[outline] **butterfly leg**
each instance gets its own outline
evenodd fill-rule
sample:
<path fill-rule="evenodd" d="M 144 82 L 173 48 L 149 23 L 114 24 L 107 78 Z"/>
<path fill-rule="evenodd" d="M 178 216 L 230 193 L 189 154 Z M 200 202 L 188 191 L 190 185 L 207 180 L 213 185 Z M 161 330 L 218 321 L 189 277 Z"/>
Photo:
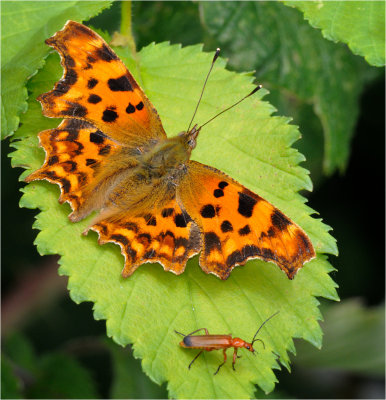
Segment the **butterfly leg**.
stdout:
<path fill-rule="evenodd" d="M 194 358 L 190 363 L 188 367 L 189 370 L 191 367 L 191 366 L 196 359 L 200 356 L 203 351 L 202 349 Z"/>
<path fill-rule="evenodd" d="M 215 375 L 219 372 L 220 368 L 224 365 L 227 359 L 226 350 L 227 350 L 225 347 L 223 351 L 224 359 L 223 363 L 221 363 L 214 374 Z"/>

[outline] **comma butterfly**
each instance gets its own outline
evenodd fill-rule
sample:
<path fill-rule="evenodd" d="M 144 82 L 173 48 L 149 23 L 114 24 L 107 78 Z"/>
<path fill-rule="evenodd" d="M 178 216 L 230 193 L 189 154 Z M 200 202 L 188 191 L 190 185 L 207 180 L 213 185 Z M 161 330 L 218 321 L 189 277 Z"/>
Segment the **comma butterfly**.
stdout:
<path fill-rule="evenodd" d="M 245 264 L 248 259 L 257 258 L 275 263 L 292 279 L 303 264 L 316 256 L 310 240 L 302 229 L 271 204 L 217 169 L 189 159 L 200 130 L 197 126 L 168 139 L 156 110 L 125 66 L 102 38 L 86 26 L 69 20 L 62 30 L 45 42 L 59 52 L 65 74 L 50 92 L 38 96 L 45 116 L 65 118 L 57 128 L 43 131 L 39 134 L 40 142 L 46 153 L 44 165 L 26 178 L 27 182 L 45 180 L 59 185 L 61 192 L 59 203 L 68 202 L 73 210 L 69 217 L 72 222 L 81 220 L 97 209 L 101 211 L 89 228 L 99 233 L 99 243 L 114 242 L 120 245 L 125 261 L 122 276 L 130 276 L 142 263 L 159 261 L 165 269 L 179 275 L 184 271 L 187 260 L 201 250 L 199 262 L 202 269 L 226 280 L 235 266 Z"/>

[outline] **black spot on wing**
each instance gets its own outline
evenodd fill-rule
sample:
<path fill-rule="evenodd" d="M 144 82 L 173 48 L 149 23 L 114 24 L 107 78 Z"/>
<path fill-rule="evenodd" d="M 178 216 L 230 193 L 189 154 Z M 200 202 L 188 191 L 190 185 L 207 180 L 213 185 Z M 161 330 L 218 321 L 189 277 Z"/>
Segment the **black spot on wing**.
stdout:
<path fill-rule="evenodd" d="M 109 109 L 105 109 L 103 112 L 102 120 L 106 122 L 114 122 L 118 117 L 118 115 L 116 111 Z"/>
<path fill-rule="evenodd" d="M 173 214 L 174 210 L 173 208 L 167 208 L 163 209 L 161 213 L 162 217 L 166 218 L 167 217 L 171 216 Z"/>
<path fill-rule="evenodd" d="M 224 195 L 224 191 L 221 189 L 215 189 L 213 194 L 215 198 L 216 197 L 217 198 L 225 196 Z"/>
<path fill-rule="evenodd" d="M 226 263 L 228 267 L 230 267 L 236 264 L 239 264 L 244 262 L 247 258 L 261 255 L 261 251 L 260 248 L 254 245 L 247 245 L 243 247 L 241 251 L 237 250 L 230 254 L 227 258 Z"/>
<path fill-rule="evenodd" d="M 130 102 L 126 109 L 126 112 L 129 114 L 131 114 L 135 112 L 135 108 Z"/>
<path fill-rule="evenodd" d="M 65 141 L 69 141 L 72 142 L 77 140 L 79 135 L 79 131 L 76 129 L 68 129 L 68 134 L 65 140 Z M 74 121 L 76 121 L 75 119 Z"/>
<path fill-rule="evenodd" d="M 133 249 L 129 246 L 127 246 L 126 249 L 127 254 L 129 255 L 133 263 L 136 260 L 137 256 L 137 251 Z"/>
<path fill-rule="evenodd" d="M 74 59 L 69 55 L 67 54 L 65 57 L 65 66 L 68 68 L 74 68 L 76 64 Z"/>
<path fill-rule="evenodd" d="M 281 212 L 279 210 L 275 209 L 273 213 L 271 215 L 271 220 L 274 226 L 280 230 L 281 231 L 283 231 L 289 225 L 291 225 L 291 221 Z"/>
<path fill-rule="evenodd" d="M 101 59 L 105 61 L 109 62 L 113 60 L 117 60 L 118 58 L 112 51 L 109 47 L 104 44 L 103 45 L 102 47 L 97 49 L 96 52 L 97 59 Z"/>
<path fill-rule="evenodd" d="M 59 97 L 68 92 L 72 85 L 73 85 L 77 82 L 78 78 L 76 71 L 70 68 L 66 70 L 66 72 L 65 77 L 57 83 L 53 92 L 54 96 Z"/>
<path fill-rule="evenodd" d="M 208 232 L 204 234 L 205 256 L 206 254 L 206 256 L 210 254 L 214 249 L 216 249 L 221 252 L 221 243 L 219 238 L 216 233 L 212 232 Z"/>
<path fill-rule="evenodd" d="M 90 78 L 88 81 L 87 86 L 89 89 L 93 89 L 98 83 L 98 80 L 94 78 Z"/>
<path fill-rule="evenodd" d="M 222 232 L 229 232 L 233 231 L 233 227 L 230 221 L 226 220 L 224 220 L 221 225 L 221 228 Z"/>
<path fill-rule="evenodd" d="M 100 155 L 105 155 L 109 154 L 110 150 L 111 150 L 111 146 L 109 145 L 107 145 L 103 147 L 98 151 L 99 156 Z"/>
<path fill-rule="evenodd" d="M 228 182 L 222 181 L 220 183 L 219 181 L 218 187 L 221 189 L 223 189 L 230 184 L 226 183 Z"/>
<path fill-rule="evenodd" d="M 155 257 L 156 253 L 155 249 L 151 249 L 149 250 L 144 254 L 143 258 L 146 259 L 150 259 Z"/>
<path fill-rule="evenodd" d="M 244 228 L 239 229 L 238 233 L 239 233 L 240 236 L 244 236 L 248 235 L 251 231 L 250 226 L 248 224 L 243 227 Z"/>
<path fill-rule="evenodd" d="M 70 181 L 69 181 L 65 178 L 61 178 L 58 180 L 60 180 L 62 187 L 64 193 L 68 193 L 71 187 L 71 185 Z"/>
<path fill-rule="evenodd" d="M 263 248 L 262 251 L 262 256 L 267 259 L 272 260 L 276 260 L 277 257 L 275 255 L 272 251 L 271 249 L 267 248 Z"/>
<path fill-rule="evenodd" d="M 97 60 L 93 57 L 89 55 L 87 57 L 87 61 L 92 64 L 93 62 L 94 64 Z"/>
<path fill-rule="evenodd" d="M 152 240 L 151 235 L 147 233 L 142 233 L 136 237 L 137 241 L 139 242 L 146 247 L 148 247 L 150 244 Z"/>
<path fill-rule="evenodd" d="M 125 229 L 127 229 L 133 231 L 136 233 L 138 232 L 138 228 L 137 224 L 136 224 L 133 222 L 127 222 L 122 225 Z"/>
<path fill-rule="evenodd" d="M 95 164 L 97 161 L 94 159 L 86 159 L 86 166 L 89 166 Z"/>
<path fill-rule="evenodd" d="M 79 184 L 80 185 L 84 185 L 82 184 L 86 183 L 88 177 L 86 176 L 88 175 L 82 172 L 78 172 L 77 177 Z"/>
<path fill-rule="evenodd" d="M 95 37 L 95 35 L 90 29 L 83 25 L 80 24 L 75 27 L 75 31 L 81 32 L 84 35 L 89 37 L 87 38 L 91 38 Z"/>
<path fill-rule="evenodd" d="M 48 161 L 47 164 L 47 165 L 51 165 L 49 166 L 56 164 L 59 160 L 58 156 L 54 155 L 55 156 L 51 156 Z"/>
<path fill-rule="evenodd" d="M 245 217 L 250 218 L 252 215 L 254 206 L 255 206 L 257 202 L 258 201 L 247 194 L 243 192 L 238 192 L 239 196 L 239 201 L 238 212 Z"/>
<path fill-rule="evenodd" d="M 115 79 L 109 79 L 107 83 L 111 91 L 133 91 L 133 89 L 127 76 L 125 75 Z"/>
<path fill-rule="evenodd" d="M 99 95 L 93 94 L 91 94 L 88 99 L 88 102 L 92 104 L 98 104 L 102 99 Z"/>
<path fill-rule="evenodd" d="M 150 226 L 156 226 L 157 224 L 156 217 L 151 214 L 147 214 L 143 217 L 145 220 L 147 225 Z"/>
<path fill-rule="evenodd" d="M 77 156 L 78 155 L 82 154 L 84 147 L 82 143 L 75 141 L 73 142 L 77 147 L 76 151 L 75 149 L 74 152 Z"/>
<path fill-rule="evenodd" d="M 69 160 L 68 160 L 61 163 L 63 167 L 66 172 L 73 172 L 77 170 L 77 163 L 73 161 Z"/>
<path fill-rule="evenodd" d="M 119 234 L 113 234 L 112 236 L 111 234 L 111 239 L 118 242 L 122 244 L 126 247 L 129 243 L 128 239 L 124 236 Z"/>
<path fill-rule="evenodd" d="M 214 208 L 212 204 L 208 204 L 204 206 L 203 206 L 201 210 L 200 211 L 201 216 L 204 218 L 213 218 L 216 214 L 215 208 Z"/>
<path fill-rule="evenodd" d="M 136 109 L 140 111 L 141 110 L 144 108 L 144 105 L 142 101 L 140 102 L 136 105 Z"/>
<path fill-rule="evenodd" d="M 97 132 L 99 131 L 94 132 L 90 133 L 90 142 L 97 144 L 100 144 L 104 142 L 104 137 Z"/>
<path fill-rule="evenodd" d="M 176 214 L 174 218 L 175 223 L 176 227 L 186 227 L 187 225 L 183 214 Z"/>
<path fill-rule="evenodd" d="M 74 117 L 84 118 L 87 114 L 87 109 L 83 106 L 82 105 L 77 103 L 67 102 L 68 103 L 68 107 L 60 112 L 62 113 L 60 114 Z"/>

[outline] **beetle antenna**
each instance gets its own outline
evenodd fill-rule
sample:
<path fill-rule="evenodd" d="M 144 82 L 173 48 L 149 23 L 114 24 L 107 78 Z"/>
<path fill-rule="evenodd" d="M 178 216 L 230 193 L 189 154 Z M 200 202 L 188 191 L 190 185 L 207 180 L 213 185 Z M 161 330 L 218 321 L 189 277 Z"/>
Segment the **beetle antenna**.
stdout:
<path fill-rule="evenodd" d="M 257 335 L 263 326 L 272 318 L 277 315 L 280 311 L 278 311 L 269 317 L 261 324 L 253 338 L 252 343 L 251 341 L 252 346 L 254 342 L 259 340 L 260 341 L 263 343 L 265 349 L 265 347 L 264 342 L 260 339 L 255 339 Z"/>
<path fill-rule="evenodd" d="M 259 85 L 253 89 L 249 94 L 243 97 L 243 98 L 232 105 L 223 110 L 210 119 L 198 128 L 197 127 L 198 132 L 200 129 L 219 116 L 237 105 L 255 93 L 262 88 L 262 85 Z"/>
<path fill-rule="evenodd" d="M 211 72 L 213 68 L 214 64 L 217 59 L 220 52 L 220 48 L 217 48 L 211 64 L 211 66 L 207 75 L 203 86 L 202 91 L 197 104 L 191 120 L 188 128 L 186 132 L 189 132 L 191 126 L 197 111 L 203 95 L 208 79 Z"/>
<path fill-rule="evenodd" d="M 175 330 L 176 333 L 184 337 L 187 336 Z"/>

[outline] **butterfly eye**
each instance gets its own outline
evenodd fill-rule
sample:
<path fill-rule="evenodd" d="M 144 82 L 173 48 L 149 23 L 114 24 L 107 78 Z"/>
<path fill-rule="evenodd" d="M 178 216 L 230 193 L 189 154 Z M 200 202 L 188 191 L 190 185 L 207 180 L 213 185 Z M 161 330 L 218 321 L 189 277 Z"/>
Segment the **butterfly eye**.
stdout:
<path fill-rule="evenodd" d="M 196 147 L 196 140 L 192 138 L 192 140 L 191 138 L 188 142 L 189 147 L 194 148 Z"/>
<path fill-rule="evenodd" d="M 249 350 L 250 348 L 250 346 L 245 347 Z"/>

